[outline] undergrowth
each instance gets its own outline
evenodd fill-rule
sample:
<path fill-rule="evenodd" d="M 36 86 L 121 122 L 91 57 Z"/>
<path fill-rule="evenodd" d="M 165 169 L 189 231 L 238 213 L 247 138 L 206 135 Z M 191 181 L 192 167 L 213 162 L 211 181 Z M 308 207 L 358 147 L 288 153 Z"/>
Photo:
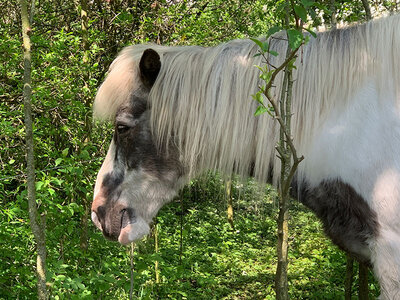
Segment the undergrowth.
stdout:
<path fill-rule="evenodd" d="M 226 219 L 226 200 L 223 181 L 218 175 L 212 175 L 202 180 L 193 182 L 183 190 L 179 197 L 162 209 L 156 221 L 158 232 L 159 251 L 155 254 L 153 234 L 136 244 L 134 255 L 133 290 L 133 299 L 274 299 L 274 277 L 276 265 L 276 192 L 268 186 L 264 194 L 252 180 L 244 185 L 234 182 L 233 186 L 234 220 L 235 229 L 231 228 Z M 48 263 L 48 280 L 52 299 L 128 299 L 130 290 L 130 248 L 106 240 L 94 226 L 90 225 L 90 236 L 89 247 L 86 252 L 79 248 L 80 231 L 79 222 L 82 211 L 64 208 L 59 214 L 69 214 L 68 218 L 61 217 L 48 224 L 47 231 Z M 300 204 L 293 200 L 291 209 L 290 234 L 289 292 L 292 299 L 344 299 L 344 281 L 346 256 L 322 234 L 322 226 L 313 214 Z M 15 213 L 21 217 L 10 217 L 8 223 L 0 223 L 1 244 L 0 277 L 0 299 L 30 299 L 35 296 L 35 274 L 31 271 L 35 263 L 35 255 L 24 210 Z M 378 296 L 378 285 L 371 277 L 370 288 L 374 296 Z M 159 262 L 160 284 L 155 281 L 155 261 Z M 355 295 L 357 289 L 356 280 L 353 287 Z M 181 247 L 181 221 L 183 242 Z"/>

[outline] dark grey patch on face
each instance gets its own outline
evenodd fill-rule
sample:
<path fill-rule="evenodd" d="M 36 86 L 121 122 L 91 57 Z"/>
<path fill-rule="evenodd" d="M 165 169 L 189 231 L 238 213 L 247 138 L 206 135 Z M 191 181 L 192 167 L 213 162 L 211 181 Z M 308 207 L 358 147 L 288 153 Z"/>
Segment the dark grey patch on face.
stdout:
<path fill-rule="evenodd" d="M 123 172 L 117 170 L 113 170 L 113 171 L 104 175 L 102 183 L 102 187 L 104 195 L 107 199 L 111 198 L 113 193 L 118 186 L 123 182 L 124 176 Z"/>
<path fill-rule="evenodd" d="M 303 184 L 298 196 L 299 200 L 313 211 L 321 220 L 323 224 L 325 232 L 332 240 L 337 245 L 342 249 L 351 254 L 360 261 L 369 263 L 370 258 L 365 254 L 370 252 L 368 250 L 367 240 L 378 234 L 378 225 L 376 213 L 372 210 L 361 196 L 349 185 L 339 180 L 326 180 L 314 188 L 310 188 Z M 292 190 L 295 194 L 297 187 L 294 183 Z"/>
<path fill-rule="evenodd" d="M 118 199 L 120 191 L 119 186 L 123 182 L 126 171 L 138 170 L 140 168 L 163 181 L 167 185 L 169 179 L 167 174 L 174 171 L 178 177 L 182 175 L 182 169 L 177 157 L 177 150 L 172 145 L 168 151 L 168 155 L 159 151 L 154 142 L 149 123 L 150 115 L 150 111 L 146 99 L 140 97 L 134 96 L 131 100 L 130 104 L 119 109 L 116 116 L 114 136 L 114 141 L 115 151 L 113 161 L 113 168 L 112 172 L 105 174 L 103 178 L 103 188 L 107 201 L 112 201 L 112 199 Z"/>

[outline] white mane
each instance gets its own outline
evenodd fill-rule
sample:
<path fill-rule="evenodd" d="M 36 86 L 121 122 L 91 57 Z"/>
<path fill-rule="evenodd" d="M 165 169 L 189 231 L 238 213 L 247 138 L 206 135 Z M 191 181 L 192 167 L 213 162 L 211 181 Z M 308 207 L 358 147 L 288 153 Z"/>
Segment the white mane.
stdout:
<path fill-rule="evenodd" d="M 236 173 L 246 175 L 253 165 L 255 178 L 265 181 L 271 166 L 274 166 L 274 180 L 278 180 L 280 172 L 278 160 L 274 149 L 277 141 L 279 127 L 269 115 L 254 117 L 257 104 L 250 96 L 256 93 L 260 84 L 259 71 L 254 65 L 262 65 L 260 56 L 254 57 L 258 48 L 251 40 L 235 40 L 215 47 L 206 48 L 193 46 L 179 47 L 165 47 L 153 45 L 139 45 L 125 48 L 110 67 L 110 72 L 97 94 L 94 108 L 96 116 L 102 118 L 113 118 L 119 106 L 130 99 L 130 95 L 139 87 L 138 65 L 142 52 L 149 47 L 160 53 L 162 68 L 149 96 L 151 107 L 151 123 L 156 142 L 160 145 L 174 140 L 181 152 L 183 162 L 190 167 L 190 174 L 194 175 L 206 169 L 219 169 L 227 174 Z M 307 156 L 307 148 L 333 106 L 346 107 L 356 89 L 371 77 L 376 80 L 378 90 L 392 89 L 398 93 L 400 86 L 400 16 L 393 16 L 360 25 L 318 34 L 300 52 L 294 77 L 292 130 L 298 154 Z M 274 38 L 270 43 L 272 48 L 281 54 L 271 62 L 276 66 L 284 57 L 286 42 Z M 282 77 L 276 81 L 278 95 Z"/>

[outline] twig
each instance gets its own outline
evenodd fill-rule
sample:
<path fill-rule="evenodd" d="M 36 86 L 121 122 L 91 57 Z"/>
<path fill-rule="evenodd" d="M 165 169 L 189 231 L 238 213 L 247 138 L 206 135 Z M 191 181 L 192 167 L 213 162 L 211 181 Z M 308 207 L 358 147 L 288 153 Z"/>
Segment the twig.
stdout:
<path fill-rule="evenodd" d="M 135 243 L 131 243 L 130 254 L 130 288 L 129 299 L 132 300 L 133 298 L 134 279 L 134 255 Z"/>

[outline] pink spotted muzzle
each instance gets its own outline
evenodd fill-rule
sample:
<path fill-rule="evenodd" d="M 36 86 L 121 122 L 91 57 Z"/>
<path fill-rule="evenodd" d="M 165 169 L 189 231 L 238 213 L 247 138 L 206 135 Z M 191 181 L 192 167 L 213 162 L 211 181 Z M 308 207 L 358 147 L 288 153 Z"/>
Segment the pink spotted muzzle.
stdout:
<path fill-rule="evenodd" d="M 93 201 L 91 217 L 96 227 L 101 230 L 104 236 L 111 241 L 118 241 L 122 244 L 125 245 L 140 239 L 150 232 L 150 227 L 144 219 L 136 215 L 134 209 L 120 204 L 109 205 L 105 204 L 96 205 L 99 201 Z"/>

